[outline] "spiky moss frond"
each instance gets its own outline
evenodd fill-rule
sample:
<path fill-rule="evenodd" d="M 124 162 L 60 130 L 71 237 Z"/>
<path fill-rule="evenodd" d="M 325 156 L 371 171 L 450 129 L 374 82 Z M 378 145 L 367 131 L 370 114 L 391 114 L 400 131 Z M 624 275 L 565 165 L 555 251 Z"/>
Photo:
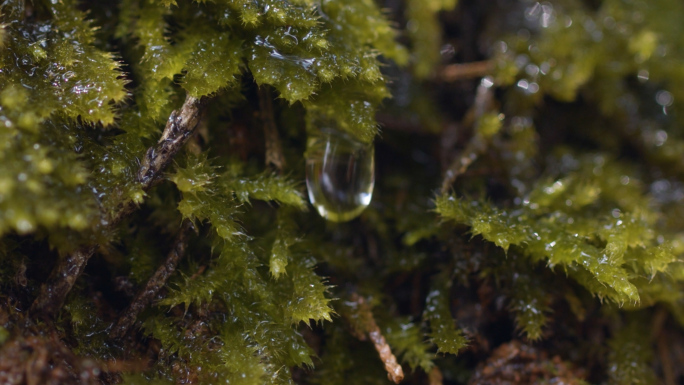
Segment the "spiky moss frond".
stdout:
<path fill-rule="evenodd" d="M 570 267 L 576 277 L 593 293 L 620 303 L 639 301 L 638 289 L 630 280 L 636 273 L 666 271 L 668 264 L 677 260 L 668 250 L 667 246 L 658 245 L 651 230 L 658 215 L 647 210 L 648 204 L 638 183 L 601 157 L 584 160 L 578 170 L 555 182 L 539 183 L 528 196 L 520 200 L 520 205 L 510 210 L 499 209 L 486 202 L 469 201 L 447 196 L 437 197 L 437 211 L 445 218 L 471 226 L 474 235 L 480 235 L 506 250 L 512 245 L 518 246 L 534 260 L 546 260 L 550 266 L 560 265 Z M 642 253 L 660 257 L 647 261 L 637 257 Z M 583 271 L 588 272 L 596 282 L 580 277 L 588 277 Z M 596 216 L 597 210 L 604 214 Z"/>
<path fill-rule="evenodd" d="M 0 209 L 0 234 L 13 230 L 23 234 L 43 229 L 53 232 L 60 230 L 83 230 L 92 226 L 98 215 L 96 199 L 86 188 L 89 175 L 87 164 L 77 160 L 78 139 L 64 127 L 77 118 L 85 122 L 111 124 L 114 120 L 114 103 L 121 101 L 126 95 L 118 63 L 111 54 L 94 47 L 94 29 L 72 2 L 65 1 L 46 6 L 52 19 L 35 24 L 12 22 L 6 13 L 2 13 L 6 45 L 0 58 L 3 74 L 0 78 L 0 136 L 3 144 L 0 150 L 0 160 L 4 166 L 0 172 L 0 205 L 8 205 Z"/>
<path fill-rule="evenodd" d="M 428 374 L 434 365 L 434 353 L 431 344 L 425 340 L 424 333 L 419 326 L 406 317 L 402 318 L 390 317 L 381 317 L 379 325 L 388 343 L 398 357 L 401 363 L 405 363 L 414 371 L 419 368 Z"/>
<path fill-rule="evenodd" d="M 106 125 L 114 122 L 113 104 L 122 100 L 126 94 L 118 63 L 111 53 L 100 50 L 93 45 L 94 37 L 93 28 L 85 19 L 85 14 L 78 11 L 73 1 L 61 1 L 48 6 L 53 18 L 38 25 L 14 23 L 4 15 L 1 21 L 5 26 L 5 54 L 0 55 L 0 65 L 3 69 L 3 75 L 0 79 L 0 102 L 2 119 L 6 126 L 34 132 L 40 130 L 40 123 L 56 111 L 73 119 L 78 117 L 89 122 L 101 122 Z M 21 83 L 26 86 L 18 88 Z"/>
<path fill-rule="evenodd" d="M 547 315 L 550 311 L 548 304 L 548 294 L 542 281 L 536 275 L 524 274 L 515 274 L 513 278 L 510 307 L 515 316 L 516 325 L 525 335 L 529 340 L 539 340 L 542 336 L 543 329 L 549 320 Z"/>
<path fill-rule="evenodd" d="M 227 171 L 222 171 L 204 157 L 190 156 L 179 165 L 176 172 L 169 177 L 184 194 L 178 208 L 185 217 L 206 222 L 212 227 L 214 256 L 204 273 L 186 272 L 172 283 L 169 295 L 159 304 L 165 308 L 183 305 L 187 311 L 193 306 L 221 306 L 231 317 L 229 337 L 224 338 L 224 350 L 219 350 L 219 356 L 240 362 L 228 365 L 226 379 L 245 372 L 240 360 L 254 360 L 255 364 L 240 381 L 247 384 L 262 382 L 290 383 L 290 366 L 313 366 L 312 352 L 295 328 L 301 322 L 331 320 L 331 308 L 327 296 L 328 288 L 324 280 L 313 272 L 315 261 L 306 255 L 289 247 L 296 244 L 294 224 L 289 223 L 291 215 L 305 207 L 301 194 L 289 179 L 266 173 L 249 179 L 240 175 L 240 167 L 227 166 Z M 275 235 L 275 246 L 266 252 L 250 245 L 250 239 L 239 226 L 239 206 L 254 199 L 280 202 L 279 219 L 269 227 Z M 273 259 L 273 252 L 283 269 L 276 280 L 261 263 Z M 177 336 L 168 334 L 164 328 L 156 332 L 163 338 L 168 338 L 169 349 L 178 350 L 183 355 Z M 232 347 L 239 342 L 250 348 L 251 354 Z M 279 250 L 278 243 L 285 248 Z"/>
<path fill-rule="evenodd" d="M 182 86 L 195 97 L 211 94 L 234 83 L 239 76 L 243 60 L 258 85 L 272 85 L 288 103 L 305 102 L 310 115 L 338 120 L 342 129 L 365 142 L 371 142 L 377 131 L 374 114 L 380 102 L 388 96 L 376 57 L 379 52 L 402 63 L 406 58 L 405 50 L 394 40 L 395 33 L 374 2 L 358 0 L 342 4 L 334 1 L 315 4 L 293 2 L 285 5 L 272 1 L 243 2 L 236 1 L 194 4 L 185 0 L 169 8 L 170 3 L 127 1 L 122 6 L 122 20 L 117 31 L 117 37 L 132 39 L 138 44 L 140 62 L 133 66 L 136 77 L 145 85 L 137 103 L 141 110 L 158 119 L 169 102 L 169 83 L 178 78 Z M 164 19 L 171 19 L 183 25 L 176 33 L 164 34 L 169 27 Z M 353 109 L 339 108 L 353 104 Z"/>
<path fill-rule="evenodd" d="M 438 352 L 450 354 L 457 354 L 462 349 L 467 346 L 467 340 L 461 330 L 456 327 L 450 308 L 450 291 L 452 283 L 450 277 L 450 272 L 446 271 L 436 276 L 426 300 L 426 304 L 424 314 L 424 318 L 429 322 L 430 328 L 430 339 L 437 346 Z"/>
<path fill-rule="evenodd" d="M 179 45 L 178 49 L 191 52 L 191 54 L 184 64 L 185 74 L 182 81 L 182 85 L 190 95 L 197 97 L 213 94 L 235 82 L 241 71 L 242 63 L 242 42 L 228 33 L 209 28 L 204 24 L 191 26 L 194 35 L 186 37 Z"/>
<path fill-rule="evenodd" d="M 559 278 L 549 271 L 540 263 L 532 264 L 522 255 L 517 247 L 513 247 L 508 253 L 494 253 L 489 257 L 494 260 L 489 264 L 485 265 L 479 275 L 484 279 L 493 279 L 497 286 L 504 296 L 508 298 L 508 307 L 513 316 L 517 328 L 521 334 L 532 341 L 542 339 L 544 328 L 550 321 L 552 298 L 556 297 L 558 290 L 564 286 L 560 284 Z M 577 314 L 582 312 L 581 305 L 574 303 Z M 554 286 L 551 280 L 559 280 Z M 575 298 L 570 298 L 570 301 L 580 301 Z"/>
<path fill-rule="evenodd" d="M 239 177 L 231 173 L 227 173 L 222 176 L 218 182 L 225 189 L 234 193 L 240 202 L 246 203 L 253 199 L 265 201 L 274 201 L 286 206 L 290 206 L 300 210 L 305 210 L 307 207 L 298 184 L 290 178 L 271 173 L 265 173 L 250 177 Z"/>
<path fill-rule="evenodd" d="M 209 220 L 219 235 L 226 239 L 244 234 L 235 220 L 240 205 L 247 202 L 251 199 L 270 201 L 275 201 L 285 206 L 291 206 L 301 210 L 306 207 L 301 193 L 294 182 L 288 178 L 273 174 L 263 174 L 250 178 L 240 177 L 233 169 L 222 173 L 204 157 L 191 157 L 187 159 L 185 166 L 178 167 L 176 173 L 168 177 L 185 193 L 177 208 L 184 217 L 193 220 Z"/>

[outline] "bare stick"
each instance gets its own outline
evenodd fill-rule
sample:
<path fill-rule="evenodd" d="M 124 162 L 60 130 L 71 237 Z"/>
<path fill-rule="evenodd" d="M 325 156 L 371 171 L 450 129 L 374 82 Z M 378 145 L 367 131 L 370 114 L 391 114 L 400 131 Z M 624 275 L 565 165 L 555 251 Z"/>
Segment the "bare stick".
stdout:
<path fill-rule="evenodd" d="M 460 156 L 455 159 L 445 173 L 444 179 L 441 188 L 441 193 L 443 194 L 447 193 L 450 187 L 456 180 L 458 176 L 462 175 L 477 158 L 481 152 L 483 152 L 486 147 L 484 141 L 476 135 L 471 140 Z"/>
<path fill-rule="evenodd" d="M 380 357 L 388 374 L 388 378 L 393 382 L 398 384 L 403 380 L 404 376 L 403 369 L 398 363 L 377 324 L 370 308 L 363 297 L 359 296 L 356 292 L 351 295 L 351 303 L 354 314 L 349 317 L 349 321 L 353 327 L 353 333 L 359 340 L 365 340 L 365 334 L 368 335 Z"/>
<path fill-rule="evenodd" d="M 453 64 L 445 66 L 440 72 L 440 77 L 443 82 L 452 82 L 460 80 L 479 78 L 487 75 L 492 72 L 494 65 L 492 61 L 480 61 L 476 62 Z"/>
<path fill-rule="evenodd" d="M 664 385 L 676 385 L 674 370 L 671 353 L 669 347 L 670 342 L 666 333 L 662 332 L 659 336 L 657 340 L 657 345 L 660 362 L 664 377 Z"/>
<path fill-rule="evenodd" d="M 135 322 L 139 313 L 151 304 L 154 298 L 175 270 L 179 262 L 185 254 L 188 237 L 193 227 L 191 221 L 185 220 L 182 225 L 173 243 L 173 246 L 165 261 L 148 281 L 143 289 L 141 289 L 128 307 L 122 314 L 113 330 L 111 331 L 110 336 L 115 339 L 121 338 L 125 336 Z"/>
<path fill-rule="evenodd" d="M 428 375 L 428 377 L 429 385 L 443 385 L 443 375 L 439 367 L 435 366 L 434 366 Z"/>
<path fill-rule="evenodd" d="M 477 131 L 472 137 L 469 143 L 460 155 L 454 159 L 448 169 L 446 170 L 441 188 L 441 193 L 446 194 L 451 186 L 456 180 L 458 176 L 462 175 L 477 158 L 481 154 L 485 152 L 488 146 L 488 142 Z M 463 126 L 471 125 L 480 117 L 485 113 L 492 103 L 493 97 L 491 87 L 491 83 L 488 87 L 483 81 L 478 87 L 474 104 L 465 116 Z"/>
<path fill-rule="evenodd" d="M 155 147 L 150 147 L 142 160 L 137 179 L 144 191 L 148 190 L 161 176 L 163 170 L 193 134 L 198 124 L 200 119 L 203 102 L 196 98 L 188 96 L 180 110 L 174 110 L 169 117 L 161 138 Z M 88 245 L 80 248 L 64 258 L 60 259 L 47 280 L 41 287 L 41 291 L 33 303 L 31 309 L 31 313 L 45 317 L 53 317 L 62 306 L 67 295 L 77 279 L 82 273 L 88 261 L 99 245 Z M 107 228 L 113 228 L 124 218 L 132 213 L 138 206 L 131 200 L 120 204 L 112 218 L 102 220 L 102 224 Z"/>
<path fill-rule="evenodd" d="M 264 126 L 266 160 L 265 160 L 266 164 L 271 164 L 276 167 L 279 172 L 282 172 L 285 165 L 285 159 L 283 153 L 280 139 L 274 117 L 272 98 L 270 90 L 265 87 L 260 87 L 258 91 L 261 116 Z"/>

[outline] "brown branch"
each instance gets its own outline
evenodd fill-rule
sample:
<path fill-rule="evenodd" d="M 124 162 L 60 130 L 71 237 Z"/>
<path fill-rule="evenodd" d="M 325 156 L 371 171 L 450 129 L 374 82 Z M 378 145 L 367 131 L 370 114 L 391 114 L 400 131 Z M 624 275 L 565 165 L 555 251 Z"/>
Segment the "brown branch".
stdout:
<path fill-rule="evenodd" d="M 491 73 L 494 68 L 494 63 L 491 61 L 478 61 L 480 62 L 461 63 L 448 65 L 443 68 L 442 69 L 439 74 L 439 79 L 445 82 L 452 82 L 461 80 L 477 78 L 485 76 Z"/>
<path fill-rule="evenodd" d="M 276 167 L 279 172 L 281 173 L 286 163 L 283 153 L 280 139 L 274 117 L 272 100 L 272 96 L 269 88 L 264 87 L 260 87 L 258 91 L 261 118 L 264 125 L 265 145 L 265 160 L 266 164 L 271 164 Z"/>
<path fill-rule="evenodd" d="M 365 340 L 367 335 L 372 342 L 381 359 L 388 374 L 388 378 L 393 382 L 398 384 L 403 380 L 404 376 L 403 369 L 392 352 L 377 324 L 370 308 L 363 297 L 359 296 L 356 292 L 351 295 L 351 302 L 352 314 L 348 316 L 348 320 L 352 326 L 352 332 L 354 336 L 361 340 Z"/>
<path fill-rule="evenodd" d="M 484 138 L 479 133 L 475 132 L 468 144 L 458 157 L 454 158 L 447 170 L 446 170 L 441 188 L 441 193 L 445 195 L 459 176 L 466 172 L 470 165 L 477 159 L 479 155 L 485 152 L 488 146 L 488 141 Z M 472 126 L 491 106 L 493 102 L 493 95 L 491 85 L 486 85 L 483 81 L 478 87 L 474 103 L 464 118 L 463 123 L 459 126 Z"/>
<path fill-rule="evenodd" d="M 173 246 L 165 261 L 156 271 L 153 276 L 149 279 L 144 288 L 140 290 L 134 299 L 119 319 L 116 325 L 110 333 L 110 337 L 115 339 L 122 338 L 126 335 L 137 319 L 138 314 L 148 306 L 175 270 L 179 262 L 185 254 L 187 244 L 187 240 L 192 229 L 193 229 L 192 222 L 185 220 L 182 225 L 174 241 Z"/>
<path fill-rule="evenodd" d="M 459 157 L 455 158 L 445 173 L 444 179 L 441 188 L 441 193 L 446 194 L 451 186 L 459 176 L 466 172 L 468 168 L 486 148 L 485 144 L 481 137 L 475 135 L 468 144 Z"/>
<path fill-rule="evenodd" d="M 671 353 L 669 347 L 671 340 L 668 340 L 667 334 L 663 332 L 659 336 L 657 340 L 658 355 L 659 355 L 661 367 L 663 372 L 664 380 L 665 385 L 676 385 L 674 370 Z"/>
<path fill-rule="evenodd" d="M 180 111 L 174 110 L 169 117 L 161 138 L 155 146 L 149 148 L 143 159 L 137 176 L 137 180 L 144 191 L 148 191 L 161 176 L 164 169 L 193 134 L 200 120 L 203 101 L 188 95 Z M 78 278 L 82 273 L 88 261 L 99 245 L 87 245 L 81 247 L 66 257 L 60 259 L 47 280 L 41 287 L 41 291 L 33 303 L 31 309 L 31 314 L 45 317 L 53 317 L 63 304 L 64 300 Z M 137 208 L 136 203 L 130 200 L 120 204 L 111 218 L 102 220 L 102 225 L 107 229 L 111 229 L 117 225 Z"/>
<path fill-rule="evenodd" d="M 663 374 L 664 385 L 674 385 L 676 376 L 675 377 L 674 369 L 670 347 L 672 340 L 665 329 L 665 325 L 668 318 L 668 311 L 663 307 L 658 307 L 652 319 L 651 333 L 651 337 L 656 343 L 659 360 Z"/>
<path fill-rule="evenodd" d="M 434 366 L 428 375 L 428 377 L 429 385 L 443 385 L 443 375 L 439 367 L 435 366 Z"/>

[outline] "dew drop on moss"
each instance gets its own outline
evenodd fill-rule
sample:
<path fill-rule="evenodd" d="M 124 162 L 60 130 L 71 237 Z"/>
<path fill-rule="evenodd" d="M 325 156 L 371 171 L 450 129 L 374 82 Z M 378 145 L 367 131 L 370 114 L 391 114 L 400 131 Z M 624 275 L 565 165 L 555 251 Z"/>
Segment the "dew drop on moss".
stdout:
<path fill-rule="evenodd" d="M 306 177 L 309 199 L 322 217 L 334 222 L 345 222 L 357 217 L 370 203 L 372 196 L 374 184 L 374 149 L 372 144 L 361 143 L 338 131 L 330 129 L 323 129 L 317 134 L 310 137 L 307 145 L 306 162 Z"/>

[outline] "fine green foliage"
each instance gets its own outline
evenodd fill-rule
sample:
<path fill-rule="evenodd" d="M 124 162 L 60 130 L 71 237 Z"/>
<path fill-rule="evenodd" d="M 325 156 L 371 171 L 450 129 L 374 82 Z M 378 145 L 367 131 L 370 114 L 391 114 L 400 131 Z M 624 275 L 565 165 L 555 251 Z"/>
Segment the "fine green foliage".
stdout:
<path fill-rule="evenodd" d="M 401 363 L 405 363 L 414 371 L 419 368 L 428 374 L 435 364 L 433 362 L 434 354 L 431 350 L 431 344 L 424 340 L 424 335 L 419 326 L 411 322 L 406 318 L 390 318 L 386 321 L 381 323 L 380 327 L 388 342 Z"/>
<path fill-rule="evenodd" d="M 608 357 L 609 361 L 609 384 L 614 385 L 651 384 L 658 383 L 649 362 L 653 359 L 653 351 L 649 343 L 648 334 L 644 333 L 644 329 L 647 327 L 643 322 L 633 321 L 621 329 L 613 336 L 609 342 L 610 352 Z"/>
<path fill-rule="evenodd" d="M 340 3 L 333 1 L 325 2 L 318 8 L 306 2 L 294 2 L 286 6 L 272 1 L 249 2 L 231 1 L 193 4 L 185 2 L 171 4 L 128 0 L 122 6 L 122 21 L 116 31 L 118 37 L 132 40 L 136 46 L 134 55 L 141 58 L 136 76 L 144 85 L 138 101 L 141 109 L 153 119 L 163 118 L 171 93 L 170 84 L 176 79 L 193 96 L 209 95 L 233 85 L 244 70 L 244 61 L 257 84 L 273 86 L 282 98 L 291 103 L 304 101 L 310 115 L 318 118 L 339 120 L 341 128 L 364 141 L 371 142 L 377 130 L 373 116 L 381 100 L 388 96 L 376 56 L 380 53 L 402 62 L 406 56 L 404 48 L 393 41 L 394 32 L 376 6 L 368 1 L 362 0 Z M 163 33 L 168 27 L 169 19 L 181 24 L 182 28 L 169 35 Z M 358 108 L 350 110 L 344 107 L 350 104 L 359 104 Z M 339 118 L 340 112 L 348 115 Z"/>
<path fill-rule="evenodd" d="M 451 281 L 449 276 L 443 273 L 435 279 L 434 284 L 426 299 L 425 318 L 430 324 L 431 331 L 430 336 L 433 343 L 437 346 L 438 352 L 449 354 L 456 354 L 467 345 L 467 341 L 461 330 L 457 329 L 450 311 L 449 300 L 449 294 L 451 287 Z"/>
<path fill-rule="evenodd" d="M 451 10 L 456 7 L 458 0 L 411 0 L 407 2 L 405 15 L 408 20 L 407 31 L 411 41 L 412 51 L 412 62 L 416 76 L 423 78 L 432 75 L 435 67 L 439 64 L 440 58 L 442 29 L 438 17 L 438 12 L 444 10 Z"/>
<path fill-rule="evenodd" d="M 494 253 L 495 263 L 482 269 L 481 276 L 488 278 L 493 278 L 499 290 L 504 293 L 508 300 L 507 306 L 513 315 L 516 326 L 520 333 L 530 340 L 540 340 L 543 336 L 545 328 L 550 321 L 549 317 L 552 313 L 551 303 L 555 289 L 552 284 L 553 274 L 545 274 L 544 267 L 539 264 L 531 264 L 515 249 L 505 254 L 501 253 Z M 581 310 L 575 309 L 576 313 L 581 313 Z"/>
<path fill-rule="evenodd" d="M 288 250 L 295 242 L 293 224 L 287 224 L 289 211 L 277 215 L 283 218 L 275 226 L 277 234 L 276 241 L 285 249 L 274 252 L 279 274 L 272 279 L 268 271 L 261 268 L 262 260 L 268 260 L 268 253 L 257 252 L 249 245 L 248 238 L 237 221 L 241 205 L 255 199 L 273 200 L 283 205 L 279 210 L 285 210 L 288 205 L 296 209 L 304 207 L 301 195 L 287 179 L 276 175 L 261 175 L 255 178 L 242 178 L 229 166 L 227 172 L 221 172 L 204 157 L 191 156 L 169 178 L 184 195 L 178 207 L 183 216 L 196 222 L 209 221 L 214 235 L 212 247 L 215 256 L 205 274 L 186 273 L 172 285 L 172 290 L 159 305 L 168 309 L 183 305 L 186 313 L 191 306 L 220 307 L 235 317 L 233 322 L 215 326 L 221 330 L 222 345 L 218 347 L 189 345 L 181 332 L 182 318 L 177 320 L 152 317 L 145 321 L 145 329 L 147 333 L 161 340 L 166 349 L 199 365 L 205 362 L 201 355 L 192 353 L 197 349 L 209 349 L 206 354 L 215 354 L 218 358 L 214 365 L 224 365 L 217 375 L 231 382 L 250 384 L 259 383 L 269 378 L 276 383 L 286 383 L 290 366 L 312 366 L 311 352 L 295 329 L 300 322 L 332 320 L 325 282 L 312 271 L 316 262 L 306 255 Z"/>
<path fill-rule="evenodd" d="M 656 215 L 643 209 L 648 206 L 641 196 L 638 182 L 627 175 L 616 172 L 613 165 L 600 156 L 579 160 L 575 171 L 553 181 L 541 182 L 526 196 L 521 199 L 517 207 L 507 210 L 499 209 L 486 202 L 470 202 L 449 196 L 437 197 L 437 210 L 443 217 L 470 226 L 474 235 L 480 235 L 505 250 L 512 246 L 520 247 L 533 261 L 546 261 L 550 267 L 561 266 L 572 271 L 575 278 L 594 294 L 621 304 L 639 302 L 638 288 L 629 280 L 633 275 L 646 274 L 652 275 L 667 271 L 668 264 L 677 260 L 666 245 L 657 243 L 652 232 L 647 230 L 655 223 Z M 654 257 L 642 259 L 641 255 L 649 255 Z"/>
<path fill-rule="evenodd" d="M 86 121 L 112 124 L 115 118 L 112 103 L 120 101 L 125 97 L 124 80 L 120 78 L 119 63 L 115 61 L 113 55 L 94 46 L 95 41 L 94 28 L 90 23 L 84 22 L 85 14 L 77 9 L 74 1 L 62 1 L 50 6 L 51 17 L 50 22 L 27 26 L 20 23 L 12 23 L 5 14 L 2 21 L 5 33 L 3 49 L 15 55 L 0 55 L 0 65 L 3 69 L 3 75 L 0 80 L 2 110 L 5 127 L 33 132 L 39 131 L 41 122 L 55 112 L 74 118 L 80 116 Z"/>
<path fill-rule="evenodd" d="M 288 216 L 292 213 L 288 213 L 284 208 L 278 211 L 278 219 L 276 237 L 273 244 L 269 261 L 269 273 L 277 279 L 281 277 L 281 275 L 286 273 L 286 268 L 289 261 L 292 258 L 290 248 L 296 240 L 293 233 L 293 225 Z"/>
<path fill-rule="evenodd" d="M 542 336 L 543 327 L 547 324 L 548 320 L 547 314 L 551 311 L 548 305 L 548 294 L 545 287 L 545 282 L 539 279 L 537 275 L 531 273 L 527 274 L 521 273 L 525 268 L 521 266 L 514 266 L 518 268 L 512 271 L 516 271 L 511 279 L 513 281 L 510 294 L 511 298 L 510 308 L 515 315 L 515 320 L 517 327 L 521 329 L 529 340 L 539 340 Z"/>
<path fill-rule="evenodd" d="M 31 134 L 22 134 L 6 130 L 4 125 L 0 128 L 0 162 L 5 165 L 0 170 L 0 234 L 4 234 L 11 230 L 24 234 L 34 232 L 41 226 L 49 229 L 60 228 L 70 228 L 83 231 L 91 222 L 96 212 L 95 198 L 83 190 L 88 175 L 84 166 L 71 151 L 52 146 L 49 142 L 45 143 L 35 142 Z"/>
<path fill-rule="evenodd" d="M 248 178 L 225 177 L 223 180 L 222 188 L 234 191 L 237 198 L 242 204 L 254 199 L 265 201 L 276 201 L 283 205 L 293 207 L 303 211 L 306 207 L 305 202 L 297 184 L 290 179 L 271 174 L 263 174 Z"/>
<path fill-rule="evenodd" d="M 0 162 L 4 165 L 0 172 L 0 235 L 12 230 L 22 233 L 31 233 L 41 228 L 52 230 L 68 228 L 81 231 L 91 225 L 96 215 L 95 198 L 83 190 L 89 176 L 84 165 L 78 161 L 72 146 L 77 145 L 67 129 L 62 128 L 61 118 L 57 124 L 45 120 L 54 114 L 67 119 L 81 117 L 83 121 L 108 125 L 114 122 L 114 103 L 122 100 L 126 95 L 118 63 L 112 54 L 95 47 L 94 27 L 83 21 L 85 15 L 77 10 L 73 2 L 65 1 L 54 5 L 50 10 L 51 21 L 30 25 L 12 21 L 13 10 L 0 13 L 0 21 L 3 25 L 3 52 L 12 54 L 0 54 L 0 66 L 3 70 L 0 80 Z"/>
<path fill-rule="evenodd" d="M 648 384 L 684 373 L 655 362 L 654 345 L 680 344 L 684 317 L 684 113 L 684 36 L 681 32 L 682 1 L 577 0 L 488 2 L 445 0 L 385 2 L 369 0 L 197 0 L 35 1 L 7 0 L 0 5 L 0 373 L 30 384 L 35 373 L 59 374 L 80 367 L 92 367 L 92 381 L 138 384 L 218 383 L 239 384 L 388 384 L 387 367 L 400 363 L 407 383 L 467 383 L 473 371 L 496 373 L 502 360 L 490 360 L 501 344 L 555 362 L 591 365 L 584 371 L 562 366 L 576 383 Z M 365 144 L 375 143 L 375 191 L 371 204 L 351 223 L 330 223 L 309 208 L 305 192 L 307 136 L 336 129 Z M 29 361 L 7 367 L 18 355 L 8 347 L 49 337 L 57 348 L 19 347 Z M 354 156 L 339 168 L 308 182 L 326 183 L 354 175 Z M 39 314 L 45 292 L 56 308 L 50 314 Z M 443 76 L 446 64 L 455 64 L 462 74 Z M 123 337 L 113 332 L 132 314 Z M 680 351 L 659 345 L 659 356 Z M 540 340 L 534 350 L 522 346 Z"/>

